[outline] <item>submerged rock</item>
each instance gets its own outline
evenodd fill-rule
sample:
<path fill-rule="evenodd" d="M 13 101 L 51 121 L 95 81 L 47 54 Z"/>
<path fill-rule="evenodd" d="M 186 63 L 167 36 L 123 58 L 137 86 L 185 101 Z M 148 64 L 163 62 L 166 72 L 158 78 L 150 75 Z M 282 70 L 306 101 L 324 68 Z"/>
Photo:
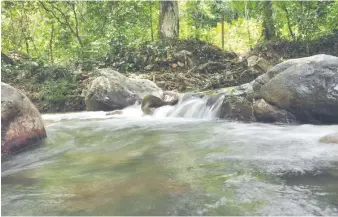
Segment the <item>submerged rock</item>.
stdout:
<path fill-rule="evenodd" d="M 123 111 L 121 110 L 113 110 L 115 111 L 108 112 L 107 111 L 106 116 L 109 115 L 119 115 L 123 114 Z"/>
<path fill-rule="evenodd" d="M 201 93 L 186 93 L 182 96 L 181 100 L 182 102 L 193 98 L 201 98 L 205 97 L 205 94 Z"/>
<path fill-rule="evenodd" d="M 334 133 L 327 135 L 321 138 L 320 141 L 322 143 L 334 143 L 338 144 L 338 133 Z"/>
<path fill-rule="evenodd" d="M 142 98 L 150 94 L 162 98 L 163 96 L 163 92 L 156 84 L 149 80 L 145 79 L 140 79 L 128 78 L 118 72 L 111 69 L 105 68 L 107 69 L 100 69 L 98 72 L 99 76 L 92 80 L 84 94 L 85 96 L 86 110 L 103 110 L 105 111 L 110 110 L 121 109 L 128 106 L 132 105 L 136 102 L 140 102 Z"/>
<path fill-rule="evenodd" d="M 41 116 L 38 110 L 24 94 L 10 85 L 1 82 L 1 155 L 12 153 L 17 150 L 24 148 L 46 137 L 46 133 Z"/>
<path fill-rule="evenodd" d="M 303 122 L 318 123 L 338 123 L 338 57 L 323 54 L 309 57 L 289 60 L 277 65 L 270 70 L 266 76 L 262 76 L 264 83 L 266 78 L 270 78 L 265 84 L 260 87 L 259 92 L 259 96 L 267 102 L 290 112 Z"/>
<path fill-rule="evenodd" d="M 142 101 L 141 108 L 144 113 L 149 115 L 152 114 L 154 108 L 157 108 L 162 106 L 166 104 L 165 103 L 161 98 L 151 95 L 149 95 L 145 97 L 144 98 Z"/>

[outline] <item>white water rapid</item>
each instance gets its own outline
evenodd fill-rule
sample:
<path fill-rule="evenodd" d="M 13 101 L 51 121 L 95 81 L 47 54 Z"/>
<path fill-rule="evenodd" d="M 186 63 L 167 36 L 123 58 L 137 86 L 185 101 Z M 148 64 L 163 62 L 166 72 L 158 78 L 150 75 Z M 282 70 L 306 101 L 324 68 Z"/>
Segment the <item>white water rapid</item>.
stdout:
<path fill-rule="evenodd" d="M 153 116 L 156 117 L 180 117 L 189 118 L 210 119 L 214 119 L 218 117 L 219 113 L 224 97 L 220 96 L 213 102 L 209 102 L 211 101 L 209 97 L 197 98 L 192 97 L 192 98 L 184 100 L 181 98 L 178 103 L 174 106 L 164 106 L 159 108 L 155 110 Z"/>
<path fill-rule="evenodd" d="M 191 97 L 187 99 L 181 98 L 177 104 L 173 106 L 168 105 L 157 108 L 151 116 L 157 118 L 167 118 L 165 117 L 173 118 L 178 117 L 182 118 L 195 119 L 205 119 L 209 120 L 218 118 L 224 97 L 220 96 L 212 100 L 212 99 L 206 96 L 202 98 L 196 97 Z M 123 117 L 138 118 L 148 116 L 143 114 L 140 103 L 130 106 L 123 109 L 121 114 L 107 115 L 106 116 L 107 112 L 100 111 L 94 112 L 79 112 L 75 113 L 55 114 L 44 114 L 43 117 L 45 120 L 58 121 L 68 119 L 100 119 L 104 118 L 117 117 Z"/>

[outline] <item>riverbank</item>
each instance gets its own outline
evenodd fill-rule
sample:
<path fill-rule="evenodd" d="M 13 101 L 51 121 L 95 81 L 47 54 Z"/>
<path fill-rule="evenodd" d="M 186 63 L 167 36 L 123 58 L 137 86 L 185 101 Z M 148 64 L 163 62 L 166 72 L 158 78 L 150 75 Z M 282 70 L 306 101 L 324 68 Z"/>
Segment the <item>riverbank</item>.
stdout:
<path fill-rule="evenodd" d="M 133 50 L 126 50 L 115 57 L 107 56 L 106 60 L 79 61 L 66 65 L 49 65 L 36 61 L 17 57 L 13 64 L 3 63 L 1 70 L 2 81 L 11 85 L 24 92 L 37 107 L 41 113 L 69 112 L 86 110 L 84 91 L 90 82 L 91 78 L 95 76 L 95 69 L 109 67 L 117 70 L 129 78 L 142 78 L 153 81 L 160 89 L 181 92 L 204 92 L 215 93 L 217 89 L 236 86 L 250 82 L 276 64 L 286 59 L 306 56 L 319 53 L 338 55 L 338 40 L 334 37 L 329 37 L 324 39 L 306 43 L 296 42 L 290 43 L 282 42 L 259 45 L 248 54 L 243 56 L 237 56 L 234 52 L 223 51 L 217 47 L 200 41 L 187 40 L 177 42 L 148 44 Z"/>

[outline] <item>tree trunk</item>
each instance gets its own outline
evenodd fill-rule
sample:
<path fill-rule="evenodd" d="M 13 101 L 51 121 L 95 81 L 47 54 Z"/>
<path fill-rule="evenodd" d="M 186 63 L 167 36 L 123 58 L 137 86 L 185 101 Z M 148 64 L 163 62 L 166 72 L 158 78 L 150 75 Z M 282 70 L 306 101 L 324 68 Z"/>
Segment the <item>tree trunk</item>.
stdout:
<path fill-rule="evenodd" d="M 275 31 L 273 18 L 272 13 L 273 15 L 272 6 L 272 2 L 270 1 L 266 1 L 264 2 L 263 3 L 263 29 L 264 27 L 263 33 L 266 40 L 271 40 L 275 38 Z"/>
<path fill-rule="evenodd" d="M 53 45 L 54 31 L 54 23 L 52 23 L 51 31 L 50 44 L 49 42 L 50 50 L 50 60 L 52 64 L 54 63 L 53 52 Z"/>
<path fill-rule="evenodd" d="M 154 40 L 154 36 L 153 27 L 152 14 L 152 10 L 153 2 L 151 1 L 149 2 L 150 6 L 150 22 L 151 34 L 151 38 L 153 42 Z"/>
<path fill-rule="evenodd" d="M 195 22 L 195 39 L 198 40 L 199 38 L 199 26 L 196 16 L 194 20 Z"/>
<path fill-rule="evenodd" d="M 25 38 L 26 52 L 28 57 L 30 57 L 29 46 L 28 38 Z"/>
<path fill-rule="evenodd" d="M 250 14 L 249 10 L 247 6 L 247 2 L 245 2 L 245 17 L 247 25 L 248 41 L 250 47 L 250 51 L 252 50 L 251 39 L 251 35 L 250 28 L 249 19 L 250 21 L 249 14 Z"/>
<path fill-rule="evenodd" d="M 161 1 L 160 3 L 160 7 L 159 28 L 159 37 L 161 40 L 172 39 L 178 39 L 179 35 L 179 20 L 178 1 Z"/>
<path fill-rule="evenodd" d="M 292 30 L 291 23 L 288 10 L 286 4 L 285 6 L 285 2 L 281 2 L 282 8 L 286 14 L 287 22 L 288 29 L 291 36 L 294 41 L 296 40 L 296 38 Z"/>

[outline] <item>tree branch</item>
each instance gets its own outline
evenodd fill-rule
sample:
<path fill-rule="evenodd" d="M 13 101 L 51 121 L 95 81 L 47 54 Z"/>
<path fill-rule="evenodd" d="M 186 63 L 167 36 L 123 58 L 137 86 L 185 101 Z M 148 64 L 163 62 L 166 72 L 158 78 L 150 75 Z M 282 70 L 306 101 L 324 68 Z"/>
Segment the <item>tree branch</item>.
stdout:
<path fill-rule="evenodd" d="M 76 3 L 72 4 L 68 2 L 68 4 L 71 4 L 74 15 L 75 21 L 75 26 L 76 36 L 81 45 L 81 47 L 83 46 L 82 41 L 79 35 L 78 24 L 77 14 L 75 8 L 75 4 Z"/>
<path fill-rule="evenodd" d="M 60 9 L 55 6 L 54 5 L 50 3 L 51 7 L 56 10 L 60 13 L 64 20 L 63 22 L 60 17 L 55 14 L 53 10 L 47 8 L 42 1 L 39 1 L 39 2 L 46 12 L 51 13 L 54 18 L 56 18 L 59 23 L 63 25 L 67 26 L 77 39 L 81 47 L 83 47 L 82 41 L 79 35 L 78 34 L 78 30 L 76 31 L 74 30 L 69 22 L 69 19 L 68 19 L 66 14 Z M 77 24 L 77 21 L 76 22 Z"/>

